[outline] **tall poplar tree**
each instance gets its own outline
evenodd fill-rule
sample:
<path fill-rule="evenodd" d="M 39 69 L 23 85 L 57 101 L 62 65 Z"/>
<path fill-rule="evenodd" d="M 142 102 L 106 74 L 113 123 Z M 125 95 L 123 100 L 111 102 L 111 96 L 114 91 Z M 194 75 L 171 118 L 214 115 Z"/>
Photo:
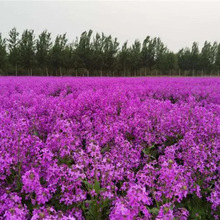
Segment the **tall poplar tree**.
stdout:
<path fill-rule="evenodd" d="M 91 30 L 87 31 L 89 32 L 85 31 L 83 32 L 80 37 L 76 50 L 77 56 L 79 56 L 79 57 L 81 61 L 81 65 L 82 63 L 85 69 L 86 67 L 87 75 L 88 77 L 90 74 L 90 70 L 91 70 L 93 66 L 93 62 L 92 58 L 93 58 L 92 46 L 91 39 L 93 31 Z"/>
<path fill-rule="evenodd" d="M 62 76 L 63 74 L 62 69 L 65 65 L 66 60 L 65 59 L 65 49 L 68 41 L 66 37 L 66 34 L 62 34 L 64 35 L 58 35 L 55 40 L 55 42 L 52 48 L 51 49 L 50 53 L 51 59 L 51 63 L 54 68 L 55 68 L 56 72 L 56 76 L 58 75 L 57 72 L 59 68 L 59 75 Z"/>
<path fill-rule="evenodd" d="M 20 57 L 18 56 L 20 56 L 19 45 L 19 34 L 16 29 L 17 28 L 12 28 L 10 32 L 9 33 L 9 37 L 7 41 L 8 41 L 9 58 L 9 60 L 10 64 L 14 67 L 15 71 L 15 74 L 17 77 L 18 73 L 18 66 Z"/>
<path fill-rule="evenodd" d="M 4 73 L 7 62 L 7 58 L 6 45 L 6 39 L 3 38 L 1 32 L 0 35 L 0 75 L 2 71 L 3 74 Z"/>
<path fill-rule="evenodd" d="M 40 67 L 42 71 L 46 71 L 46 75 L 48 76 L 49 74 L 48 70 L 49 62 L 49 53 L 52 46 L 51 35 L 52 34 L 47 31 L 48 30 L 44 30 L 39 36 L 36 42 L 36 58 L 38 67 Z"/>
<path fill-rule="evenodd" d="M 193 42 L 192 48 L 191 51 L 191 56 L 189 57 L 190 61 L 189 61 L 191 66 L 190 69 L 192 70 L 193 76 L 195 75 L 195 71 L 198 71 L 200 68 L 201 63 L 200 60 L 200 54 L 198 44 L 197 42 Z"/>
<path fill-rule="evenodd" d="M 22 34 L 21 40 L 19 46 L 21 62 L 21 64 L 27 71 L 28 69 L 28 74 L 32 75 L 32 70 L 34 66 L 35 62 L 35 40 L 34 31 L 32 30 L 25 30 Z"/>
<path fill-rule="evenodd" d="M 216 57 L 215 61 L 216 69 L 217 67 L 218 77 L 220 74 L 220 44 L 219 42 L 217 49 Z"/>

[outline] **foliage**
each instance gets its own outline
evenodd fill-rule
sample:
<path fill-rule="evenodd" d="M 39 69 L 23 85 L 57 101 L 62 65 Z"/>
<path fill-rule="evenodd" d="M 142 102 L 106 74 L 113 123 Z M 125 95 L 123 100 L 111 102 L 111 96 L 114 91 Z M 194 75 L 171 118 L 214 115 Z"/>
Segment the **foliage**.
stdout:
<path fill-rule="evenodd" d="M 36 37 L 33 30 L 25 30 L 19 39 L 19 34 L 15 27 L 10 30 L 8 38 L 4 39 L 1 35 L 0 50 L 0 63 L 1 75 L 30 75 L 61 76 L 65 75 L 72 76 L 135 76 L 160 75 L 189 75 L 193 76 L 216 75 L 220 75 L 220 69 L 219 52 L 220 44 L 216 42 L 213 43 L 205 41 L 200 51 L 197 41 L 193 43 L 191 48 L 182 48 L 176 53 L 169 50 L 159 37 L 153 37 L 147 36 L 141 43 L 138 39 L 133 42 L 125 42 L 120 45 L 117 38 L 103 33 L 95 33 L 91 30 L 85 31 L 77 38 L 69 43 L 66 34 L 60 34 L 56 36 L 52 42 L 52 34 L 45 30 Z"/>

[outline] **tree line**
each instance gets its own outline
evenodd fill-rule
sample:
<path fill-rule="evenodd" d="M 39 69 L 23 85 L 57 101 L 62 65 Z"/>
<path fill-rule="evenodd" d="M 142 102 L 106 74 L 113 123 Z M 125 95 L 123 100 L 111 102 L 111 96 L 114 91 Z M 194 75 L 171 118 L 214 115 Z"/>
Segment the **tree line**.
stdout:
<path fill-rule="evenodd" d="M 127 41 L 120 46 L 118 39 L 103 33 L 95 33 L 91 30 L 83 32 L 80 37 L 75 39 L 72 43 L 69 43 L 66 34 L 57 35 L 53 42 L 51 33 L 46 30 L 36 37 L 33 30 L 24 30 L 21 35 L 16 28 L 12 28 L 9 33 L 8 38 L 4 38 L 0 32 L 0 75 L 24 75 L 55 76 L 143 76 L 168 75 L 191 76 L 220 75 L 220 43 L 215 42 L 213 43 L 206 41 L 200 51 L 197 41 L 193 43 L 191 48 L 182 48 L 176 53 L 169 50 L 159 37 L 154 38 L 147 36 L 142 42 L 135 40 L 132 45 L 128 45 Z"/>

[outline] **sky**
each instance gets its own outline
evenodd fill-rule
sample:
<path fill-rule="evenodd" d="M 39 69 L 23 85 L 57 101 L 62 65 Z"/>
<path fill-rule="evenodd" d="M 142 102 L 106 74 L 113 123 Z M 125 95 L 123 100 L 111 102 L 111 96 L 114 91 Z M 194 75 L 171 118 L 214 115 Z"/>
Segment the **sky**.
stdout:
<path fill-rule="evenodd" d="M 15 26 L 20 33 L 25 29 L 33 29 L 36 35 L 40 34 L 43 30 L 47 29 L 51 33 L 54 38 L 58 34 L 66 33 L 70 43 L 84 31 L 91 29 L 95 32 L 103 32 L 108 35 L 110 34 L 118 39 L 121 44 L 127 40 L 130 45 L 137 39 L 143 41 L 146 36 L 156 37 L 160 37 L 164 43 L 171 50 L 175 52 L 184 47 L 190 47 L 194 41 L 198 42 L 201 49 L 205 40 L 212 42 L 216 41 L 220 42 L 220 1 L 125 1 L 51 1 L 35 1 L 31 0 L 27 1 L 20 1 L 0 1 L 0 32 L 4 37 L 8 37 L 8 32 Z"/>

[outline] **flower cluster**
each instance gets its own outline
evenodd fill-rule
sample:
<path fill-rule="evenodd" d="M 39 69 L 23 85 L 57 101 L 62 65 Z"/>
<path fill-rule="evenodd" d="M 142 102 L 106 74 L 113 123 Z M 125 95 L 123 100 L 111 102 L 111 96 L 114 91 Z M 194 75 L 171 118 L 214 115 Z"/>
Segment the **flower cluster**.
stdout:
<path fill-rule="evenodd" d="M 102 219 L 118 220 L 123 219 L 177 219 L 181 220 L 190 219 L 218 219 L 220 212 L 220 80 L 215 78 L 66 78 L 2 77 L 0 81 L 0 220 L 51 219 L 71 220 Z"/>

